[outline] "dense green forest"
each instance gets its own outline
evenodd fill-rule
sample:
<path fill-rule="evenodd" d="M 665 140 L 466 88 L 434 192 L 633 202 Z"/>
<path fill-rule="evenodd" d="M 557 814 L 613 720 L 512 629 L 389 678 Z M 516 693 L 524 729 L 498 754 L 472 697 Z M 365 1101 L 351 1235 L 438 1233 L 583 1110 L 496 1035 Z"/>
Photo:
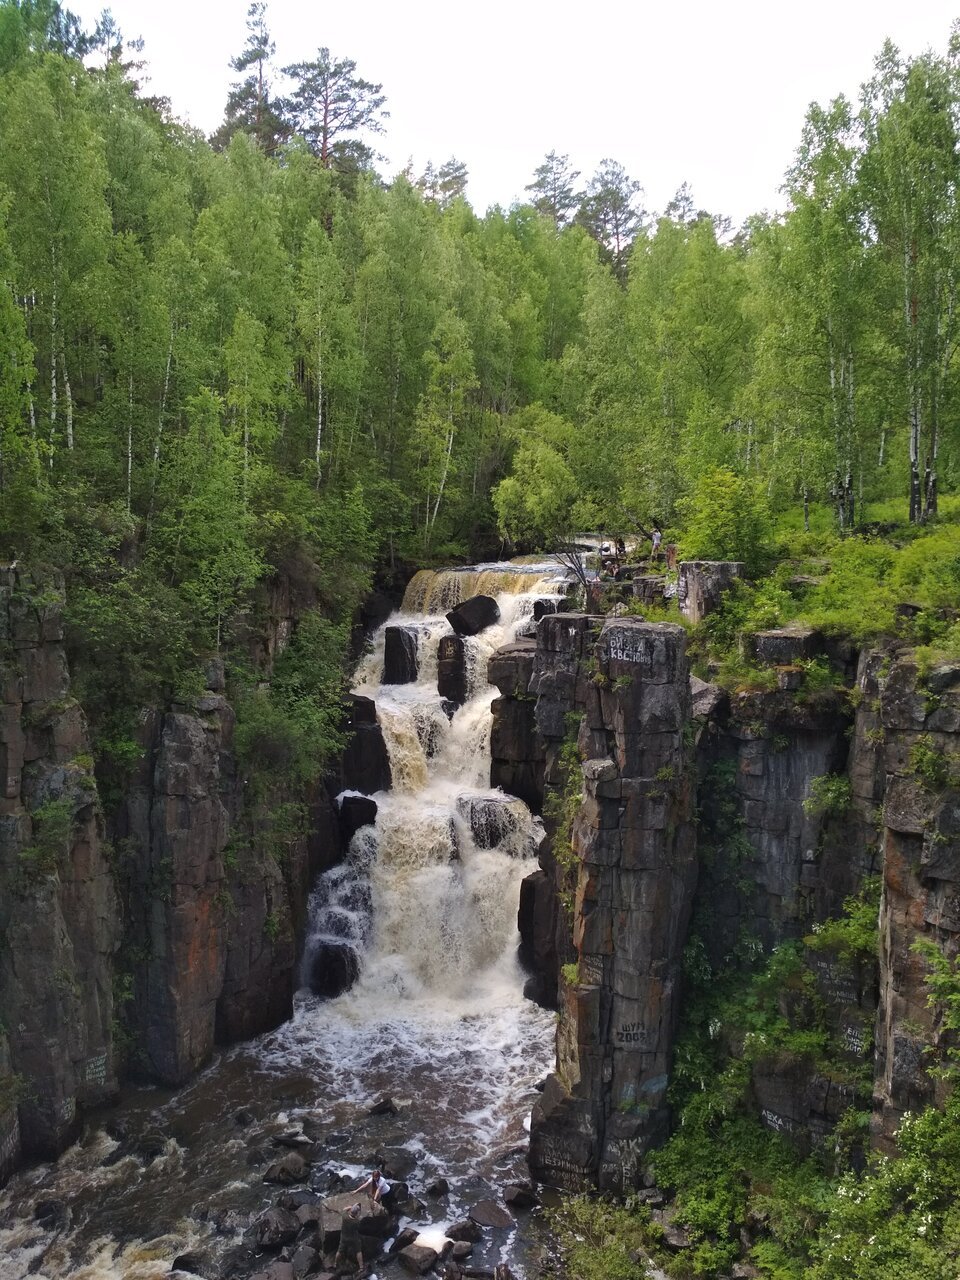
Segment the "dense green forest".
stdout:
<path fill-rule="evenodd" d="M 737 667 L 735 633 L 797 614 L 862 639 L 893 629 L 897 602 L 909 598 L 925 609 L 911 638 L 960 653 L 960 622 L 943 611 L 960 593 L 960 529 L 955 492 L 960 481 L 960 29 L 943 52 L 908 58 L 886 45 L 859 99 L 811 106 L 785 180 L 788 211 L 734 228 L 682 189 L 660 217 L 644 212 L 639 183 L 611 158 L 583 185 L 568 156 L 552 151 L 531 177 L 528 202 L 478 215 L 465 200 L 467 165 L 455 158 L 386 180 L 370 143 L 385 126 L 386 93 L 324 47 L 313 60 L 276 68 L 264 4 L 254 3 L 221 128 L 207 140 L 140 88 L 138 55 L 106 16 L 92 34 L 52 0 L 0 0 L 0 556 L 65 574 L 73 677 L 92 726 L 100 770 L 130 761 L 137 708 L 197 690 L 203 658 L 227 652 L 240 749 L 293 779 L 311 780 L 340 740 L 340 694 L 351 620 L 377 572 L 512 550 L 553 549 L 586 528 L 631 536 L 658 525 L 690 556 L 736 557 L 767 571 L 776 555 L 830 554 L 832 567 L 799 605 L 786 588 L 797 562 L 734 594 L 708 636 L 728 684 L 760 677 Z M 697 1229 L 699 1253 L 683 1275 L 713 1276 L 736 1252 L 723 1232 L 753 1214 L 770 1228 L 764 1276 L 955 1276 L 959 1234 L 957 1102 L 905 1125 L 903 1161 L 881 1161 L 861 1180 L 839 1158 L 831 1171 L 800 1163 L 737 1109 L 743 1082 L 726 1063 L 709 1062 L 676 1100 L 686 1120 L 660 1161 Z M 567 1204 L 572 1275 L 636 1276 L 625 1245 L 657 1243 L 644 1210 Z M 274 581 L 291 582 L 312 607 L 264 690 L 244 642 Z M 790 953 L 754 975 L 746 1009 L 762 1027 Z M 876 539 L 879 523 L 900 522 L 895 544 Z"/>
<path fill-rule="evenodd" d="M 684 524 L 685 504 L 709 472 L 746 485 L 774 511 L 828 504 L 841 531 L 857 527 L 867 502 L 889 498 L 916 523 L 930 519 L 957 469 L 958 47 L 908 60 L 886 46 L 859 101 L 811 107 L 787 181 L 787 216 L 758 217 L 734 234 L 724 218 L 697 210 L 686 187 L 656 220 L 641 210 L 639 184 L 611 159 L 580 190 L 568 157 L 551 152 L 530 180 L 530 203 L 477 215 L 463 199 L 467 167 L 456 160 L 384 181 L 368 142 L 383 128 L 385 94 L 326 49 L 278 75 L 264 5 L 253 4 L 222 128 L 208 141 L 139 90 L 136 56 L 107 15 L 92 34 L 51 0 L 4 0 L 0 7 L 0 552 L 60 565 L 69 573 L 75 623 L 122 656 L 137 652 L 143 678 L 171 681 L 193 655 L 216 647 L 258 583 L 292 562 L 309 564 L 329 621 L 349 616 L 376 563 L 461 557 L 496 545 L 498 527 L 520 544 L 552 544 L 579 526 L 623 530 Z"/>

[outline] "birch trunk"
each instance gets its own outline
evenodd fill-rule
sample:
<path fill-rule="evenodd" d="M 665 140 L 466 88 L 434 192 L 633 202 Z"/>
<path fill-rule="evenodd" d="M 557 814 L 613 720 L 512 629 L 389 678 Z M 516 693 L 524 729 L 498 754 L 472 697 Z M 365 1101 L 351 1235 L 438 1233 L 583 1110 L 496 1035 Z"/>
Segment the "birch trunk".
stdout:
<path fill-rule="evenodd" d="M 61 342 L 60 357 L 63 379 L 65 406 L 65 420 L 67 449 L 72 451 L 74 447 L 72 390 L 69 377 L 61 333 Z"/>

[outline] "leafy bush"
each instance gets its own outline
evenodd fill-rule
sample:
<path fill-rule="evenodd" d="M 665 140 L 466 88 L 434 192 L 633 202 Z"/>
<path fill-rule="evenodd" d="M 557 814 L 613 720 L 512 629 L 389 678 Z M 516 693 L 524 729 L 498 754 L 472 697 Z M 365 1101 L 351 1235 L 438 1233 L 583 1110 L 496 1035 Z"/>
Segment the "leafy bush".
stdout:
<path fill-rule="evenodd" d="M 751 572 L 763 566 L 769 554 L 768 542 L 771 530 L 769 506 L 762 490 L 753 480 L 739 476 L 728 468 L 723 467 L 702 473 L 690 497 L 680 504 L 684 530 L 680 546 L 685 559 L 723 560 L 743 561 Z"/>
<path fill-rule="evenodd" d="M 636 1253 L 656 1244 L 662 1234 L 660 1228 L 651 1222 L 649 1209 L 635 1203 L 617 1204 L 599 1197 L 581 1195 L 565 1197 L 558 1208 L 548 1211 L 547 1220 L 558 1238 L 564 1258 L 565 1272 L 572 1280 L 644 1280 L 648 1270 Z"/>
<path fill-rule="evenodd" d="M 876 960 L 878 948 L 878 918 L 881 884 L 879 877 L 872 877 L 866 880 L 859 893 L 845 899 L 842 918 L 830 919 L 814 926 L 812 932 L 804 938 L 804 944 L 812 950 L 834 952 L 843 959 L 858 961 Z"/>
<path fill-rule="evenodd" d="M 811 779 L 808 796 L 802 802 L 804 813 L 809 817 L 841 814 L 848 809 L 852 796 L 850 780 L 845 776 L 837 774 L 827 774 Z"/>
<path fill-rule="evenodd" d="M 58 871 L 69 852 L 73 823 L 73 804 L 69 798 L 47 801 L 31 814 L 33 826 L 33 843 L 22 849 L 20 855 L 20 871 L 24 880 L 31 884 L 53 875 Z"/>

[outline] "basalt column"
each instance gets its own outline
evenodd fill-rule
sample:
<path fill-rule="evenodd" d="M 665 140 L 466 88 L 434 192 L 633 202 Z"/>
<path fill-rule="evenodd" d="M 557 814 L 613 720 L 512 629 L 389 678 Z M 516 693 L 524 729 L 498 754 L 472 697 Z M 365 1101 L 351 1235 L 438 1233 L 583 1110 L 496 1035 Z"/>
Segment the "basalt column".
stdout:
<path fill-rule="evenodd" d="M 579 741 L 583 765 L 583 798 L 571 837 L 578 868 L 572 927 L 578 963 L 564 970 L 557 1037 L 557 1067 L 533 1113 L 530 1160 L 533 1173 L 543 1180 L 574 1188 L 593 1185 L 618 1190 L 636 1184 L 644 1153 L 667 1135 L 666 1091 L 680 996 L 681 959 L 696 879 L 692 778 L 683 728 L 691 716 L 684 629 L 623 619 L 606 621 L 597 642 L 581 658 L 577 675 L 588 684 Z"/>
<path fill-rule="evenodd" d="M 942 1026 L 942 1009 L 929 1005 L 929 962 L 915 944 L 933 944 L 952 960 L 960 950 L 960 664 L 940 665 L 922 679 L 910 654 L 885 664 L 886 674 L 879 675 L 883 754 L 886 779 L 883 813 L 883 891 L 880 914 L 880 1004 L 877 1021 L 877 1056 L 874 1089 L 874 1141 L 882 1150 L 893 1151 L 896 1132 L 904 1113 L 943 1102 L 946 1086 L 929 1068 L 954 1045 L 953 1034 Z"/>

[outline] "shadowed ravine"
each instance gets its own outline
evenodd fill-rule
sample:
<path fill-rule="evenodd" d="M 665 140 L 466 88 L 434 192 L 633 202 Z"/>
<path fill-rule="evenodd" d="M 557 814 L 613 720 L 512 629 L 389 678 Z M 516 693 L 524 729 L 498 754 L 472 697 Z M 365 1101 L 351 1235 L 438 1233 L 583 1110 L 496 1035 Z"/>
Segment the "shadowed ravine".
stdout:
<path fill-rule="evenodd" d="M 450 719 L 437 691 L 437 643 L 451 628 L 438 610 L 456 602 L 461 583 L 419 582 L 420 604 L 435 612 L 396 614 L 386 625 L 417 625 L 419 670 L 415 683 L 381 686 L 384 627 L 356 673 L 356 691 L 374 699 L 390 755 L 394 789 L 377 795 L 377 825 L 356 832 L 344 864 L 325 874 L 314 888 L 303 973 L 324 940 L 339 939 L 356 947 L 361 971 L 352 989 L 332 1001 L 301 991 L 292 1022 L 223 1054 L 181 1091 L 127 1090 L 119 1108 L 92 1118 L 83 1139 L 55 1165 L 39 1166 L 14 1179 L 0 1198 L 0 1275 L 142 1280 L 166 1274 L 174 1257 L 188 1249 L 200 1250 L 217 1268 L 256 1214 L 276 1201 L 279 1189 L 263 1182 L 266 1165 L 284 1153 L 271 1138 L 300 1124 L 316 1144 L 310 1184 L 325 1190 L 336 1173 L 358 1177 L 381 1148 L 404 1148 L 416 1164 L 407 1181 L 426 1207 L 416 1225 L 441 1227 L 504 1183 L 526 1176 L 526 1125 L 536 1086 L 552 1064 L 554 1017 L 524 999 L 517 950 L 516 916 L 520 881 L 535 865 L 541 827 L 521 802 L 489 789 L 490 686 L 486 683 L 487 657 L 528 622 L 533 600 L 558 589 L 530 566 L 521 574 L 484 567 L 484 582 L 512 588 L 499 594 L 501 620 L 467 641 L 467 701 Z M 524 1275 L 522 1229 L 487 1230 L 474 1258 L 508 1262 Z M 370 1116 L 368 1108 L 383 1094 L 392 1095 L 400 1114 Z M 440 1174 L 450 1182 L 449 1198 L 430 1199 L 424 1189 Z M 491 801 L 497 818 L 491 831 L 482 802 Z M 395 1263 L 380 1264 L 377 1275 L 401 1274 Z M 54 1202 L 47 1216 L 33 1213 L 43 1201 Z M 475 585 L 467 574 L 461 578 L 468 595 Z"/>

